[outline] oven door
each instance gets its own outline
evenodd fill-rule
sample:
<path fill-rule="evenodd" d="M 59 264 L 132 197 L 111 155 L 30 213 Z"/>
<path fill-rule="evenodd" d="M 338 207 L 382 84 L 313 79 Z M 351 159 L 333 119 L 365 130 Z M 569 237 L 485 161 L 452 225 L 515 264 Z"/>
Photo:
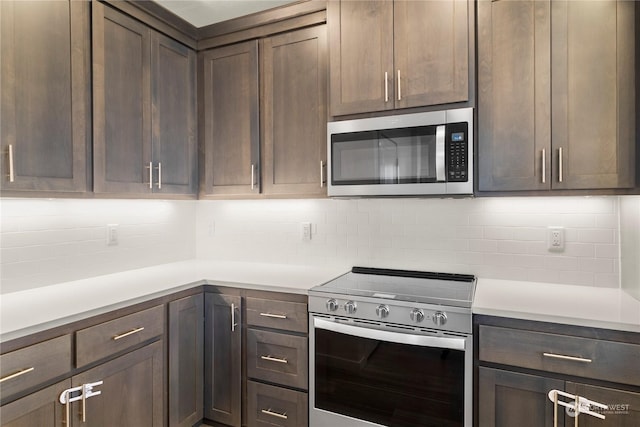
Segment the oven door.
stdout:
<path fill-rule="evenodd" d="M 343 427 L 384 426 L 429 427 L 472 426 L 472 336 L 450 337 L 419 335 L 412 331 L 376 329 L 381 326 L 365 327 L 348 319 L 327 318 L 310 314 L 310 347 L 310 427 L 339 426 Z"/>

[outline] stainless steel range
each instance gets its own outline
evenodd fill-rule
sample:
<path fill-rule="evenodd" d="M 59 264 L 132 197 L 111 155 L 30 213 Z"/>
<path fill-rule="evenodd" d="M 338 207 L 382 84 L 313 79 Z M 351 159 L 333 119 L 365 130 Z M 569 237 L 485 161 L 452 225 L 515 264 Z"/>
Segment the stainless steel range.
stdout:
<path fill-rule="evenodd" d="M 472 426 L 472 320 L 471 309 L 476 283 L 475 276 L 438 273 L 354 267 L 351 272 L 309 291 L 310 341 L 310 427 L 412 426 Z"/>

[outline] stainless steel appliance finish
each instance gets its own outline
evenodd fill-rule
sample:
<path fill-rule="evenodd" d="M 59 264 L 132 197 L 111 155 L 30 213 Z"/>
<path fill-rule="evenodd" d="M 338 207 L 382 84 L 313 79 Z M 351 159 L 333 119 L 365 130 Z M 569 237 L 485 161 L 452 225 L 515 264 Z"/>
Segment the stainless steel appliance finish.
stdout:
<path fill-rule="evenodd" d="M 349 427 L 378 426 L 472 426 L 472 326 L 471 307 L 476 281 L 474 276 L 354 267 L 351 272 L 309 291 L 310 343 L 310 427 L 342 426 Z"/>
<path fill-rule="evenodd" d="M 334 197 L 426 195 L 469 195 L 473 193 L 473 108 L 457 109 L 332 122 L 328 123 L 327 134 L 328 160 L 327 177 L 328 195 Z"/>

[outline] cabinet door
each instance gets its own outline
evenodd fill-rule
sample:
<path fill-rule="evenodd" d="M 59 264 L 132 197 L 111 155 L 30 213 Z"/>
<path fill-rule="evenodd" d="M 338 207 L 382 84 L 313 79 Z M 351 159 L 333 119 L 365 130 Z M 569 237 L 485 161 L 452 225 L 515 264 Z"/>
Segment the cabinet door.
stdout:
<path fill-rule="evenodd" d="M 554 174 L 553 189 L 572 189 L 624 188 L 634 186 L 636 158 L 635 153 L 635 67 L 634 63 L 635 47 L 635 1 L 553 1 L 551 6 L 552 20 L 551 34 L 552 40 L 552 129 Z"/>
<path fill-rule="evenodd" d="M 577 395 L 607 405 L 609 409 L 601 410 L 596 410 L 606 417 L 603 420 L 587 415 L 579 415 L 579 426 L 584 427 L 636 427 L 640 425 L 640 393 L 631 392 L 570 382 L 567 382 L 566 391 L 571 394 Z M 574 425 L 575 418 L 566 415 L 565 425 Z"/>
<path fill-rule="evenodd" d="M 204 333 L 204 294 L 200 294 L 184 298 L 169 303 L 169 426 L 191 427 L 203 418 L 203 365 L 204 351 L 203 347 Z"/>
<path fill-rule="evenodd" d="M 546 394 L 553 389 L 563 390 L 564 386 L 564 381 L 537 376 L 517 373 L 489 368 L 479 367 L 478 400 L 478 414 L 480 426 L 509 427 L 513 426 L 526 427 L 553 427 L 553 405 Z M 563 425 L 561 416 L 559 426 Z"/>
<path fill-rule="evenodd" d="M 90 96 L 89 3 L 68 1 L 1 1 L 0 6 L 1 74 L 1 119 L 0 134 L 2 157 L 0 174 L 3 190 L 85 192 L 91 165 L 87 155 L 90 141 Z"/>
<path fill-rule="evenodd" d="M 65 418 L 65 406 L 60 403 L 58 399 L 61 393 L 65 390 L 71 387 L 71 380 L 66 380 L 26 396 L 8 404 L 4 405 L 0 408 L 2 427 L 62 427 L 67 425 Z"/>
<path fill-rule="evenodd" d="M 166 194 L 196 194 L 197 184 L 196 106 L 196 55 L 193 50 L 161 34 L 154 32 L 152 36 L 151 54 L 152 62 L 152 119 L 154 183 L 154 192 Z"/>
<path fill-rule="evenodd" d="M 162 427 L 165 423 L 164 401 L 165 397 L 163 346 L 162 340 L 124 355 L 73 377 L 73 387 L 100 381 L 104 384 L 95 387 L 95 391 L 101 391 L 100 395 L 90 397 L 86 399 L 86 409 L 84 413 L 86 421 L 82 424 L 82 402 L 73 402 L 71 411 L 73 415 L 73 425 L 81 425 L 89 427 L 106 427 L 110 426 L 131 427 Z"/>
<path fill-rule="evenodd" d="M 550 6 L 548 1 L 527 0 L 521 1 L 503 1 L 479 0 L 478 5 L 478 185 L 480 191 L 544 190 L 550 188 L 551 177 L 550 150 L 551 133 L 550 64 Z"/>
<path fill-rule="evenodd" d="M 394 0 L 394 46 L 395 108 L 402 108 L 467 101 L 469 97 L 469 2 L 465 0 L 442 0 L 432 1 Z"/>
<path fill-rule="evenodd" d="M 324 183 L 326 156 L 326 126 L 327 122 L 326 101 L 327 59 L 325 26 L 319 26 L 280 35 L 265 39 L 263 43 L 263 87 L 264 93 L 262 106 L 263 128 L 263 173 L 264 177 L 263 190 L 266 194 L 286 194 L 319 195 L 327 194 Z"/>
<path fill-rule="evenodd" d="M 393 43 L 393 1 L 375 0 L 373 1 L 330 1 L 327 5 L 330 50 L 330 103 L 332 116 L 387 110 L 394 108 Z"/>
<path fill-rule="evenodd" d="M 241 425 L 242 380 L 241 363 L 242 357 L 241 332 L 242 328 L 241 309 L 241 297 L 207 293 L 205 297 L 205 370 L 204 415 L 206 419 L 236 427 Z"/>
<path fill-rule="evenodd" d="M 151 155 L 150 72 L 150 29 L 143 24 L 116 11 L 98 2 L 92 2 L 93 21 L 93 37 L 94 151 L 94 192 L 147 193 L 151 191 L 152 180 L 149 175 L 153 172 Z"/>
<path fill-rule="evenodd" d="M 210 195 L 242 195 L 259 193 L 259 108 L 258 75 L 258 41 L 251 41 L 203 52 L 201 58 L 203 62 L 201 66 L 203 86 L 204 128 L 204 187 L 200 192 Z"/>

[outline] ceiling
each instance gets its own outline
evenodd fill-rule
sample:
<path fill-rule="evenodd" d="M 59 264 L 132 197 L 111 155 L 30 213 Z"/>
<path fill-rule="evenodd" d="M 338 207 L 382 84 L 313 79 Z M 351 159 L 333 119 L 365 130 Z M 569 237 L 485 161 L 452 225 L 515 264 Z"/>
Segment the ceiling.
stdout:
<path fill-rule="evenodd" d="M 269 9 L 297 1 L 299 0 L 154 0 L 159 4 L 196 27 L 200 27 Z"/>

